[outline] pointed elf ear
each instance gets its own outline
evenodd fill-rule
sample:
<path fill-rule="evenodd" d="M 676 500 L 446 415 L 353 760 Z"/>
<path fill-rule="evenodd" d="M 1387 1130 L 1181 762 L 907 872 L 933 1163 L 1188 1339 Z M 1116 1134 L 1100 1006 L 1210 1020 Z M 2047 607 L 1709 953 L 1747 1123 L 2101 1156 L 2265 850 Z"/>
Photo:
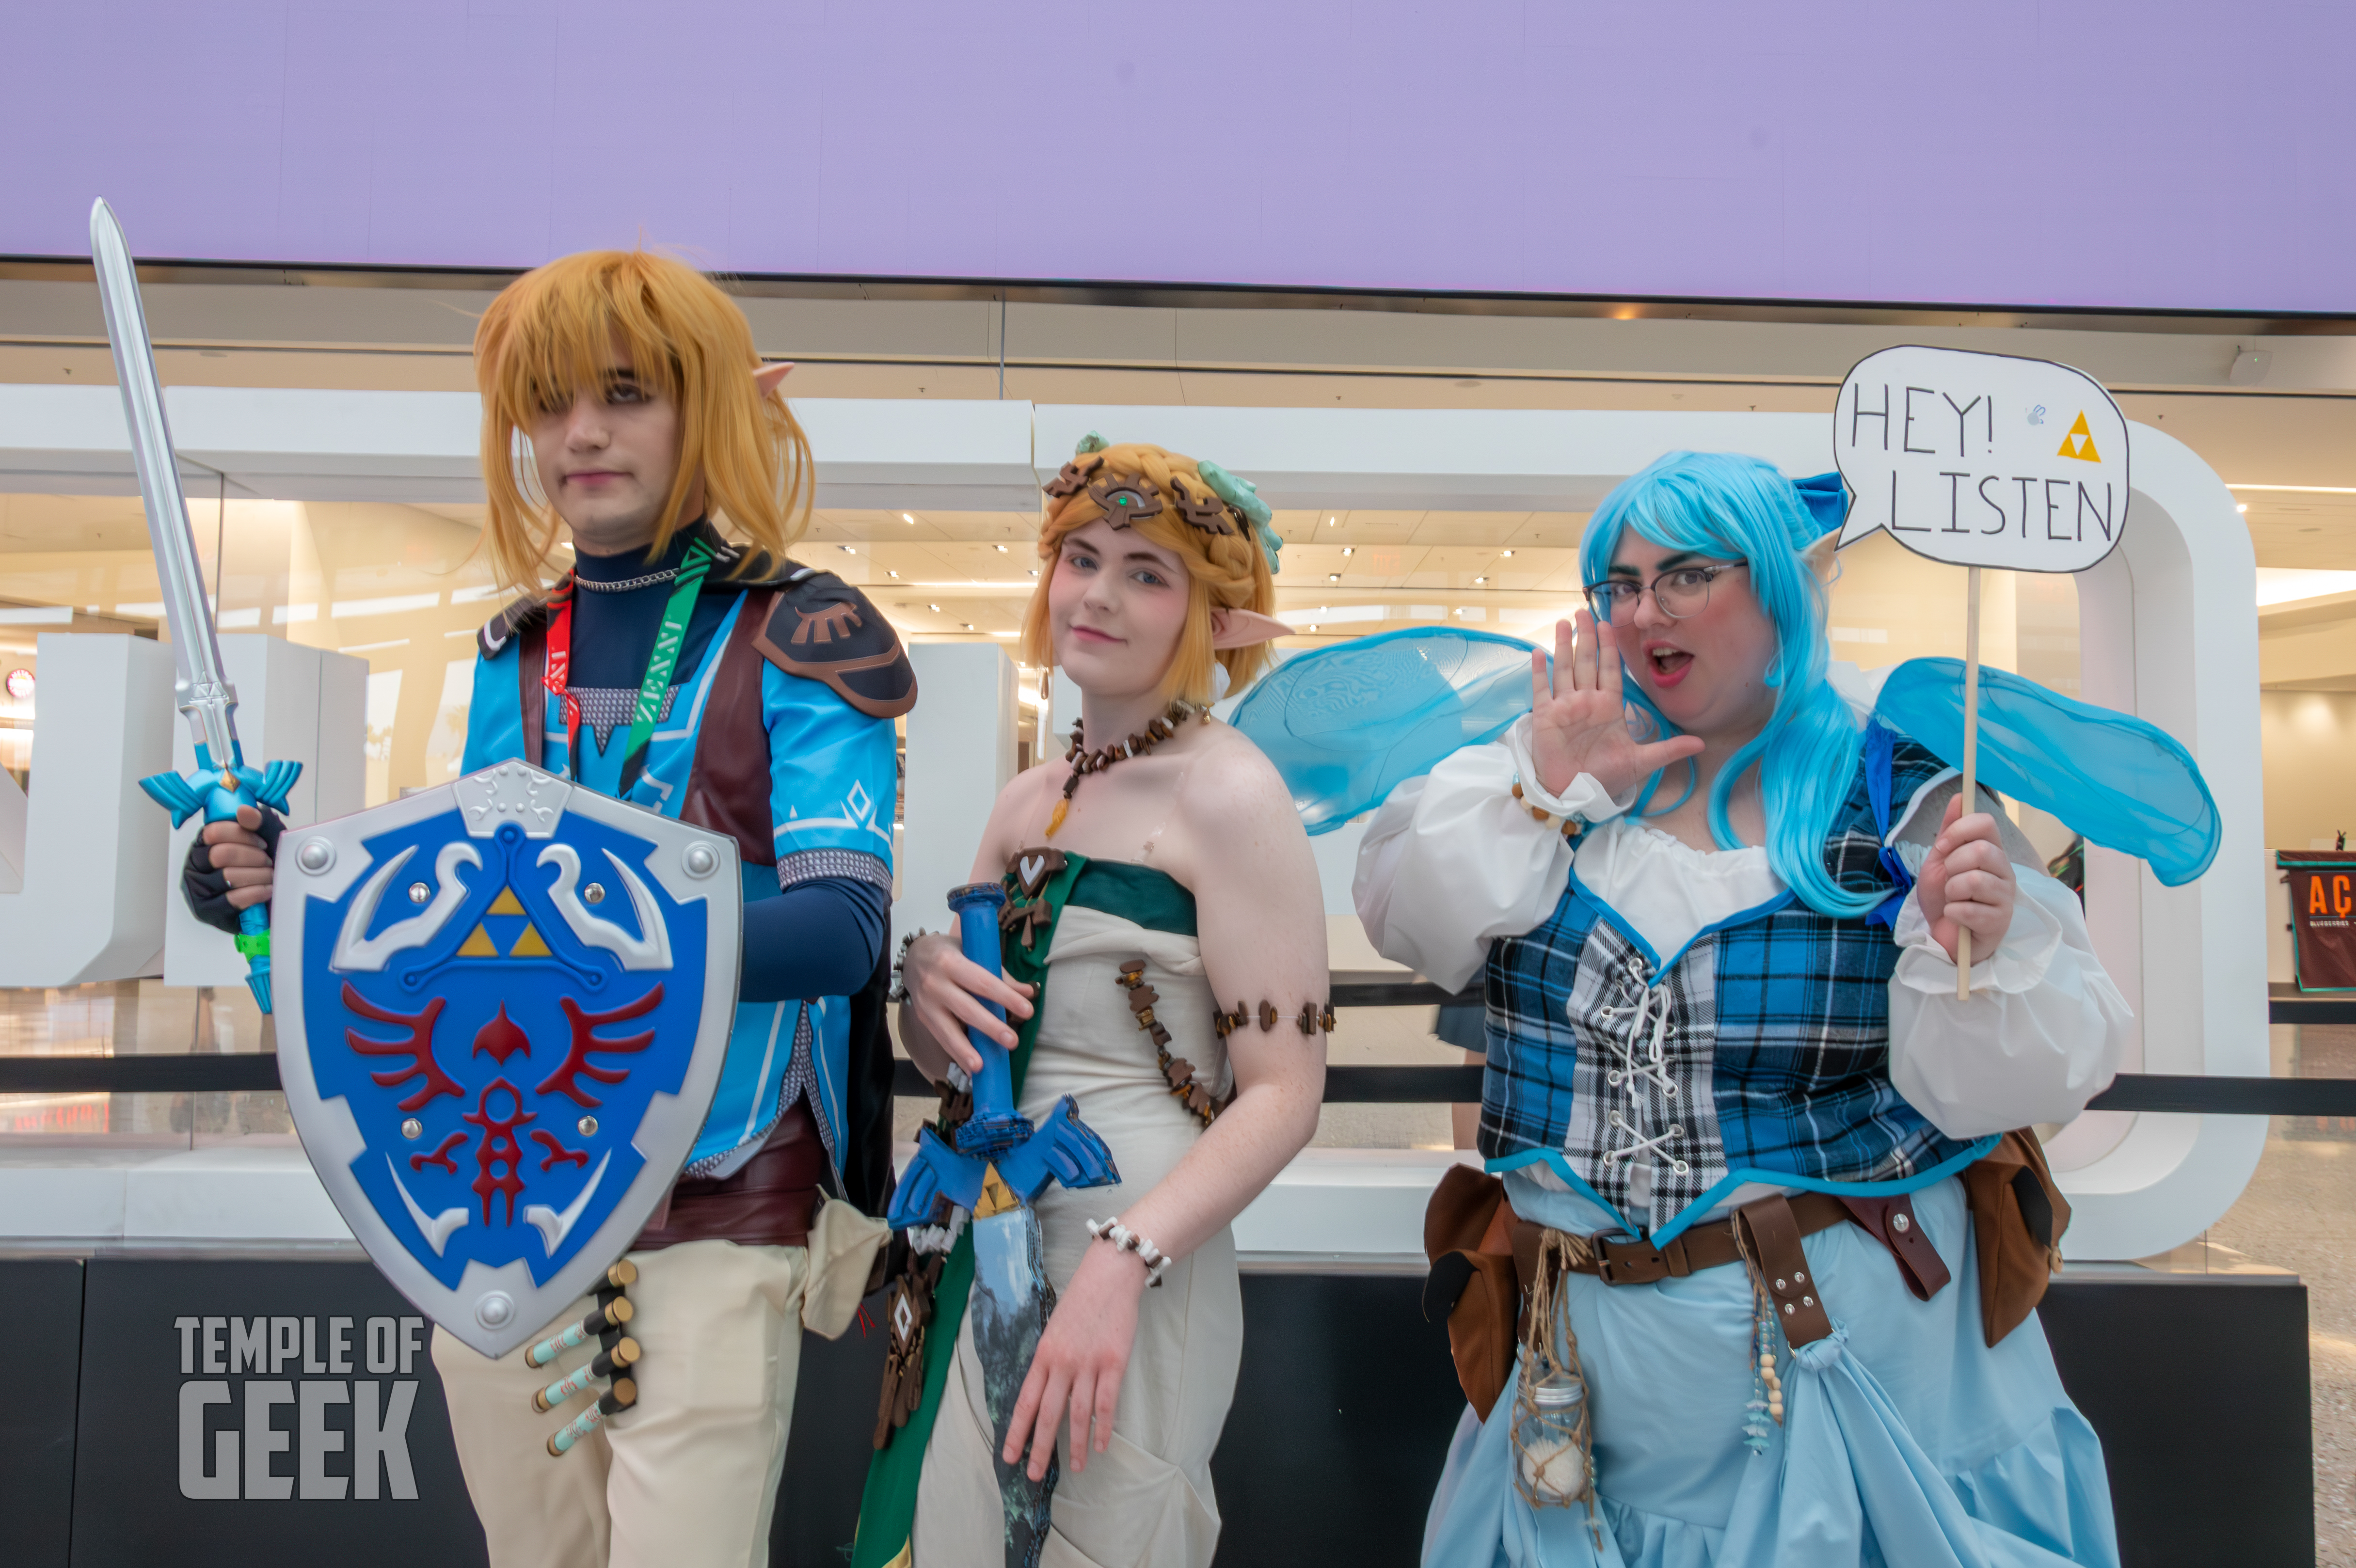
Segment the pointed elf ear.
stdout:
<path fill-rule="evenodd" d="M 762 365 L 755 370 L 754 378 L 760 396 L 765 399 L 776 391 L 784 379 L 796 368 L 792 362 Z"/>
<path fill-rule="evenodd" d="M 1242 609 L 1218 609 L 1213 611 L 1214 651 L 1242 648 L 1296 635 L 1293 628 L 1271 617 Z"/>
<path fill-rule="evenodd" d="M 1839 572 L 1837 551 L 1840 540 L 1840 530 L 1835 529 L 1821 536 L 1800 551 L 1804 563 L 1819 580 L 1828 585 L 1838 578 Z"/>

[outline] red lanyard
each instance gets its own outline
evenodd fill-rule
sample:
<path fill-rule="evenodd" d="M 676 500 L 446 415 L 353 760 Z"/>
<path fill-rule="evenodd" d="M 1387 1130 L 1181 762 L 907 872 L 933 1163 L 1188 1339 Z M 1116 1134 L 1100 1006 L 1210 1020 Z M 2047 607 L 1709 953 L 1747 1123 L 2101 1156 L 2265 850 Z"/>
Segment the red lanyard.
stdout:
<path fill-rule="evenodd" d="M 627 778 L 630 759 L 648 744 L 703 581 L 714 557 L 700 538 L 691 544 L 679 570 L 641 685 L 623 758 L 624 776 Z M 560 702 L 567 729 L 567 777 L 579 779 L 579 734 L 582 718 L 580 700 L 569 688 L 572 614 L 576 591 L 573 573 L 568 572 L 550 596 L 543 685 Z"/>

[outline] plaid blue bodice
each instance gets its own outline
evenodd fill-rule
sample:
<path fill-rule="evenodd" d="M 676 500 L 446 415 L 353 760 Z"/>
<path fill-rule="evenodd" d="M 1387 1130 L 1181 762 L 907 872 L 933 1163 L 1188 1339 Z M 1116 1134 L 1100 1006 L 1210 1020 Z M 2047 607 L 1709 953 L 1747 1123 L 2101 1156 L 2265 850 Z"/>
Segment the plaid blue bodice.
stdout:
<path fill-rule="evenodd" d="M 1897 1094 L 1889 1075 L 1889 987 L 1899 955 L 1887 923 L 1911 879 L 1883 842 L 1892 811 L 1947 769 L 1927 751 L 1873 726 L 1851 794 L 1836 815 L 1825 846 L 1826 866 L 1844 889 L 1890 895 L 1872 916 L 1843 919 L 1816 913 L 1787 891 L 1703 930 L 1676 954 L 1663 956 L 1573 875 L 1553 914 L 1529 933 L 1495 943 L 1485 970 L 1487 1061 L 1478 1143 L 1493 1171 L 1541 1164 L 1619 1212 L 1632 1228 L 1665 1241 L 1746 1182 L 1837 1190 L 1855 1183 L 1921 1185 L 1975 1157 L 1975 1145 L 1945 1136 Z"/>

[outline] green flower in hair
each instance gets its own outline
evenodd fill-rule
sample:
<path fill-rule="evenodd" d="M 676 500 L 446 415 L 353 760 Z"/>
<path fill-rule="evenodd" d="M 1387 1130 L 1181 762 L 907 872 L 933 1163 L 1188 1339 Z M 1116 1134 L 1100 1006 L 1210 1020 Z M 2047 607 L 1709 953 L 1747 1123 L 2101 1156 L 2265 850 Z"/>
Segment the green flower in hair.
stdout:
<path fill-rule="evenodd" d="M 1252 482 L 1233 475 L 1216 464 L 1205 461 L 1196 464 L 1200 476 L 1222 499 L 1233 507 L 1249 521 L 1264 530 L 1272 519 L 1272 509 L 1257 495 L 1257 486 Z"/>
<path fill-rule="evenodd" d="M 1076 457 L 1106 451 L 1110 444 L 1098 432 L 1090 431 L 1079 441 L 1075 450 Z"/>
<path fill-rule="evenodd" d="M 1236 509 L 1252 527 L 1253 535 L 1266 557 L 1272 575 L 1280 572 L 1280 553 L 1283 542 L 1272 528 L 1272 509 L 1258 496 L 1256 484 L 1228 472 L 1214 462 L 1197 461 L 1199 475 L 1221 499 Z"/>

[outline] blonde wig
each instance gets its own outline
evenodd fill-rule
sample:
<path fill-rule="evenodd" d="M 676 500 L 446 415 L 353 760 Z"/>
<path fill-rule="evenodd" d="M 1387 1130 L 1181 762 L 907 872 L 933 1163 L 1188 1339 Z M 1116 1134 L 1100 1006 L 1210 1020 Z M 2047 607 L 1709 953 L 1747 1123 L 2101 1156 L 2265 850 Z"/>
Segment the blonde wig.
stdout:
<path fill-rule="evenodd" d="M 683 515 L 698 477 L 714 525 L 762 552 L 782 559 L 808 525 L 812 483 L 809 445 L 779 390 L 763 392 L 753 379 L 760 365 L 747 321 L 739 307 L 709 279 L 680 261 L 641 251 L 580 252 L 543 265 L 513 281 L 493 302 L 475 334 L 475 360 L 483 409 L 481 459 L 488 496 L 485 543 L 498 580 L 505 589 L 538 592 L 543 563 L 555 545 L 560 519 L 538 486 L 527 434 L 541 414 L 567 407 L 578 389 L 601 386 L 616 347 L 642 386 L 670 400 L 680 412 L 680 460 L 652 542 L 651 555 L 659 555 L 689 517 Z"/>
<path fill-rule="evenodd" d="M 1213 662 L 1225 666 L 1232 689 L 1242 689 L 1269 664 L 1268 644 L 1214 651 L 1212 613 L 1219 608 L 1271 614 L 1275 599 L 1270 565 L 1248 521 L 1220 501 L 1194 459 L 1147 443 L 1124 443 L 1078 456 L 1049 491 L 1050 498 L 1037 545 L 1044 570 L 1025 612 L 1022 645 L 1024 661 L 1045 668 L 1055 663 L 1048 613 L 1049 589 L 1065 539 L 1075 530 L 1114 513 L 1119 489 L 1143 482 L 1133 492 L 1150 515 L 1133 517 L 1128 526 L 1139 535 L 1177 554 L 1191 579 L 1189 615 L 1162 685 L 1162 697 L 1206 705 L 1214 698 Z M 1205 525 L 1214 518 L 1225 523 L 1226 533 Z"/>

